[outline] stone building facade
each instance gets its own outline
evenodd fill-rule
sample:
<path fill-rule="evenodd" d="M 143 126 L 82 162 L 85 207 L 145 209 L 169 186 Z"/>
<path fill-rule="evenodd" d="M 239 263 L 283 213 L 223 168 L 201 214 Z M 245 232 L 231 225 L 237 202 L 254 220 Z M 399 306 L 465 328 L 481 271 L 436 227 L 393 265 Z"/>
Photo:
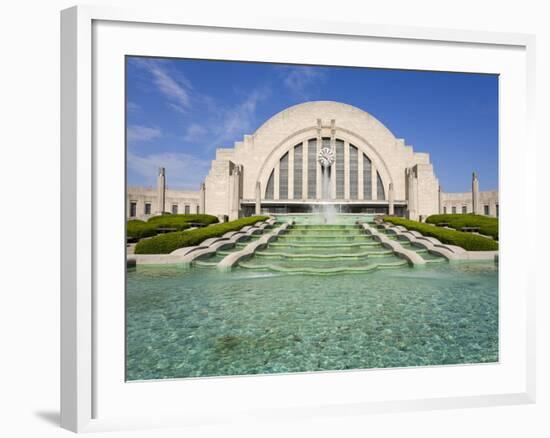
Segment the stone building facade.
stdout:
<path fill-rule="evenodd" d="M 479 203 L 475 211 L 474 209 L 473 196 L 472 192 L 454 193 L 442 193 L 442 198 L 440 212 L 442 214 L 457 214 L 474 213 L 487 216 L 498 217 L 499 213 L 498 192 L 496 191 L 486 191 L 484 192 L 479 192 Z"/>
<path fill-rule="evenodd" d="M 182 213 L 206 212 L 229 220 L 261 213 L 286 213 L 315 211 L 323 205 L 330 204 L 339 212 L 396 214 L 414 219 L 422 219 L 432 214 L 447 212 L 471 212 L 496 216 L 498 212 L 498 192 L 479 192 L 475 175 L 471 193 L 443 193 L 427 153 L 417 152 L 402 139 L 397 138 L 379 121 L 363 110 L 346 104 L 328 101 L 305 102 L 286 109 L 269 119 L 251 135 L 247 135 L 232 148 L 221 148 L 217 150 L 209 172 L 198 191 L 167 190 L 163 168 L 159 171 L 157 188 L 128 187 L 127 207 L 128 217 L 144 217 L 164 211 Z"/>
<path fill-rule="evenodd" d="M 201 192 L 166 189 L 166 177 L 164 168 L 160 168 L 157 178 L 157 186 L 153 188 L 134 187 L 130 186 L 127 190 L 126 209 L 128 218 L 139 219 L 146 219 L 152 216 L 159 215 L 165 212 L 169 212 L 173 214 L 198 213 L 201 211 Z"/>

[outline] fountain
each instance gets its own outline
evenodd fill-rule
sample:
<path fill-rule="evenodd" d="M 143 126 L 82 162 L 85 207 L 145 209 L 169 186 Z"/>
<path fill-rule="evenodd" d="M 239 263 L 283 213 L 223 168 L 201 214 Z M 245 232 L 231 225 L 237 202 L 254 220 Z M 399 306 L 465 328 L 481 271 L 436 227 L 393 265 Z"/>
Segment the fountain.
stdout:
<path fill-rule="evenodd" d="M 332 224 L 335 222 L 336 212 L 334 205 L 330 203 L 331 197 L 331 167 L 335 159 L 334 152 L 331 148 L 325 147 L 320 150 L 318 156 L 318 160 L 321 165 L 322 191 L 322 203 L 321 208 L 322 222 L 325 224 Z"/>
<path fill-rule="evenodd" d="M 334 197 L 333 186 L 335 154 L 331 147 L 320 148 L 317 158 L 321 168 L 321 202 L 316 210 L 310 215 L 300 215 L 296 216 L 285 214 L 277 217 L 277 224 L 291 224 L 275 239 L 268 240 L 261 246 L 256 246 L 252 252 L 241 258 L 233 258 L 235 266 L 256 271 L 270 271 L 280 273 L 326 275 L 342 273 L 363 273 L 382 269 L 406 267 L 409 262 L 372 235 L 366 233 L 359 223 L 372 222 L 373 216 L 362 214 L 356 215 L 338 213 L 333 201 Z M 247 240 L 237 244 L 232 248 L 223 248 L 212 257 L 196 261 L 197 266 L 224 266 L 225 257 L 244 249 L 251 241 Z M 422 248 L 411 245 L 410 250 L 417 252 L 419 259 L 432 263 L 446 261 L 442 256 L 430 254 Z"/>

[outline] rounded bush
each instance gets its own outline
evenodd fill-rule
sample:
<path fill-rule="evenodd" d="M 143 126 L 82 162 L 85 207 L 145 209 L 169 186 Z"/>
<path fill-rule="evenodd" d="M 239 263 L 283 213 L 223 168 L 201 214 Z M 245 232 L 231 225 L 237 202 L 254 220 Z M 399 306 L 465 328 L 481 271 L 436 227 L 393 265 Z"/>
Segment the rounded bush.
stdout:
<path fill-rule="evenodd" d="M 181 230 L 188 228 L 190 223 L 196 223 L 204 225 L 208 225 L 219 222 L 216 216 L 201 214 L 179 214 L 165 215 L 150 217 L 147 224 L 154 224 L 158 228 L 174 228 Z"/>
<path fill-rule="evenodd" d="M 397 217 L 385 217 L 384 221 L 397 225 L 401 225 L 410 230 L 418 231 L 425 236 L 434 237 L 443 242 L 441 243 L 455 245 L 469 251 L 483 251 L 498 250 L 498 242 L 494 240 L 478 235 L 470 233 L 452 230 L 445 228 L 435 227 L 432 225 Z"/>
<path fill-rule="evenodd" d="M 246 226 L 255 224 L 257 222 L 266 220 L 269 216 L 253 216 L 225 223 L 221 223 L 202 228 L 199 228 L 187 231 L 166 233 L 166 234 L 156 236 L 149 239 L 140 241 L 135 248 L 135 254 L 168 254 L 180 248 L 197 245 L 209 238 L 221 236 L 230 231 L 237 231 Z"/>
<path fill-rule="evenodd" d="M 459 231 L 462 227 L 479 227 L 479 233 L 490 236 L 497 241 L 499 237 L 499 222 L 498 218 L 472 214 L 440 214 L 429 216 L 426 220 L 427 223 L 435 224 L 442 223 L 448 223 L 450 228 L 451 227 Z"/>
<path fill-rule="evenodd" d="M 141 239 L 145 237 L 153 236 L 153 235 L 157 234 L 155 225 L 149 224 L 143 221 L 139 220 L 131 220 L 127 222 L 126 228 L 126 232 L 127 238 L 132 239 Z"/>

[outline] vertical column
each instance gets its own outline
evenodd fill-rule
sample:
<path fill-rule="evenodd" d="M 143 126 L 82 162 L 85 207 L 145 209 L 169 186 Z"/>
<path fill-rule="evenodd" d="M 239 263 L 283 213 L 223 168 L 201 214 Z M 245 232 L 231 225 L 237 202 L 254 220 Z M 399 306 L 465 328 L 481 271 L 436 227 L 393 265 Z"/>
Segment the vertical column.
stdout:
<path fill-rule="evenodd" d="M 394 215 L 394 190 L 393 183 L 390 182 L 389 185 L 388 195 L 389 205 L 388 214 L 390 215 Z"/>
<path fill-rule="evenodd" d="M 256 182 L 255 193 L 255 214 L 260 216 L 261 212 L 261 186 L 260 181 Z"/>
<path fill-rule="evenodd" d="M 205 205 L 205 183 L 203 182 L 200 187 L 200 192 L 199 207 L 199 211 L 201 214 L 205 214 L 206 210 Z"/>
<path fill-rule="evenodd" d="M 308 199 L 308 152 L 309 154 L 308 147 L 308 140 L 304 140 L 302 144 L 302 161 L 303 159 L 302 168 L 302 199 L 304 200 Z"/>
<path fill-rule="evenodd" d="M 345 141 L 344 144 L 344 199 L 349 201 L 350 197 L 350 171 L 349 142 Z"/>
<path fill-rule="evenodd" d="M 274 200 L 279 200 L 279 183 L 280 177 L 279 179 L 280 163 L 280 159 L 276 164 L 274 170 Z"/>
<path fill-rule="evenodd" d="M 413 182 L 412 186 L 413 200 L 413 206 L 414 220 L 418 220 L 419 219 L 418 212 L 418 180 L 417 176 L 413 172 L 413 177 L 412 182 Z"/>
<path fill-rule="evenodd" d="M 159 173 L 157 179 L 157 213 L 162 214 L 165 210 L 165 198 L 166 194 L 165 175 L 165 167 L 159 168 Z"/>
<path fill-rule="evenodd" d="M 328 171 L 330 176 L 330 180 L 329 182 L 330 186 L 329 193 L 329 200 L 333 200 L 336 199 L 336 174 L 337 176 L 336 167 L 336 163 L 333 164 L 333 165 L 325 169 L 325 171 Z"/>
<path fill-rule="evenodd" d="M 442 192 L 440 184 L 438 187 L 438 208 L 439 214 L 443 214 L 443 207 Z"/>
<path fill-rule="evenodd" d="M 363 153 L 362 151 L 358 149 L 358 200 L 364 200 L 364 166 Z"/>
<path fill-rule="evenodd" d="M 413 168 L 409 168 L 406 170 L 406 174 L 408 186 L 408 218 L 412 220 L 418 220 L 417 213 L 417 192 L 418 188 L 417 179 L 415 176 L 415 172 Z"/>
<path fill-rule="evenodd" d="M 316 200 L 322 199 L 322 193 L 321 180 L 322 182 L 321 173 L 321 166 L 318 160 L 318 156 L 319 152 L 322 147 L 322 123 L 321 119 L 317 119 L 317 126 L 316 131 L 317 129 L 316 150 L 315 156 L 316 176 Z"/>
<path fill-rule="evenodd" d="M 231 185 L 230 183 L 231 195 L 231 201 L 229 219 L 231 220 L 235 220 L 239 218 L 240 202 L 240 186 L 241 166 L 235 165 L 232 173 L 230 177 Z"/>
<path fill-rule="evenodd" d="M 315 157 L 316 161 L 316 199 L 322 199 L 323 195 L 322 194 L 322 177 L 321 173 L 322 169 L 320 164 L 317 158 L 320 150 L 322 146 L 322 140 L 319 131 L 319 134 L 317 138 L 316 147 L 317 148 Z"/>
<path fill-rule="evenodd" d="M 235 189 L 234 201 L 235 219 L 238 219 L 240 215 L 240 203 L 241 181 L 241 171 L 242 169 L 240 165 L 236 167 L 236 171 L 234 176 L 235 180 L 234 191 Z"/>
<path fill-rule="evenodd" d="M 494 200 L 490 200 L 489 203 L 489 215 L 493 217 L 496 217 L 496 202 L 495 204 Z"/>
<path fill-rule="evenodd" d="M 233 213 L 234 197 L 234 187 L 235 181 L 233 177 L 234 167 L 233 163 L 229 163 L 228 186 L 228 192 L 227 190 L 228 195 L 226 201 L 226 210 L 229 220 L 232 220 Z"/>
<path fill-rule="evenodd" d="M 479 204 L 480 200 L 479 195 L 479 183 L 478 178 L 476 172 L 472 172 L 472 209 L 474 214 L 480 214 Z"/>
<path fill-rule="evenodd" d="M 288 199 L 290 200 L 294 198 L 294 147 L 291 147 L 291 148 L 288 153 L 289 154 L 288 159 Z"/>
<path fill-rule="evenodd" d="M 332 200 L 336 199 L 336 162 L 330 168 L 329 172 L 330 178 L 330 190 L 329 199 Z M 335 133 L 335 120 L 331 119 L 330 143 L 330 147 L 334 154 L 336 154 Z"/>
<path fill-rule="evenodd" d="M 377 187 L 377 182 L 378 184 L 377 177 L 377 169 L 373 161 L 371 163 L 371 198 L 372 200 L 376 200 L 378 199 L 377 192 L 378 194 Z"/>

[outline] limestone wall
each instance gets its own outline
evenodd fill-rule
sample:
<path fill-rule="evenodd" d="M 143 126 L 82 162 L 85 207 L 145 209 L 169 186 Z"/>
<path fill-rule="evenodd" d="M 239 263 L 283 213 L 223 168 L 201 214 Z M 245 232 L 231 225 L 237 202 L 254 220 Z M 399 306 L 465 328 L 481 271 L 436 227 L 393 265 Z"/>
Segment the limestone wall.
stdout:
<path fill-rule="evenodd" d="M 259 180 L 263 199 L 269 176 L 276 169 L 282 156 L 296 145 L 318 137 L 336 137 L 354 145 L 371 159 L 373 166 L 373 174 L 380 173 L 386 197 L 389 191 L 389 184 L 393 181 L 395 201 L 406 201 L 405 178 L 405 169 L 417 164 L 425 166 L 421 168 L 422 187 L 419 191 L 419 213 L 424 214 L 436 213 L 438 209 L 437 181 L 427 153 L 417 153 L 401 139 L 397 139 L 383 124 L 365 111 L 349 105 L 336 102 L 322 101 L 304 103 L 289 108 L 275 115 L 261 126 L 253 135 L 245 136 L 242 142 L 236 142 L 233 149 L 218 149 L 209 174 L 206 180 L 206 212 L 213 214 L 227 214 L 230 163 L 243 165 L 242 188 L 242 198 L 250 200 L 254 199 L 256 183 Z"/>
<path fill-rule="evenodd" d="M 394 201 L 403 205 L 408 204 L 408 214 L 413 220 L 442 212 L 445 208 L 449 214 L 453 207 L 461 214 L 463 205 L 468 213 L 472 211 L 472 193 L 442 193 L 440 203 L 439 184 L 428 153 L 416 152 L 402 139 L 398 139 L 380 121 L 361 109 L 342 103 L 327 101 L 302 103 L 284 110 L 270 118 L 251 135 L 246 135 L 231 148 L 218 148 L 205 183 L 204 213 L 238 218 L 240 201 L 256 202 L 256 187 L 259 182 L 261 200 L 265 199 L 267 183 L 272 171 L 274 176 L 274 199 L 278 200 L 279 164 L 284 154 L 289 153 L 288 166 L 289 200 L 293 199 L 294 176 L 292 170 L 294 162 L 294 145 L 303 144 L 302 171 L 303 202 L 321 201 L 321 188 L 320 166 L 317 162 L 316 199 L 307 197 L 308 160 L 308 140 L 326 137 L 344 141 L 344 202 L 350 201 L 350 143 L 358 148 L 358 194 L 354 202 L 365 200 L 365 204 L 373 202 L 383 206 L 385 200 L 376 199 L 377 171 L 383 184 L 386 201 L 389 193 L 389 184 L 393 184 Z M 166 190 L 165 211 L 172 211 L 172 205 L 178 205 L 178 213 L 184 213 L 186 204 L 194 214 L 201 203 L 200 191 L 194 192 Z M 136 202 L 136 217 L 143 217 L 145 204 L 150 202 L 152 214 L 158 211 L 156 189 L 131 187 L 128 192 L 128 213 L 132 202 Z M 497 216 L 498 192 L 480 192 L 480 212 L 484 213 L 486 204 L 490 215 Z M 366 155 L 372 162 L 371 194 L 364 194 L 362 153 Z M 408 182 L 406 176 L 409 169 L 410 178 Z M 332 194 L 336 186 L 333 180 Z"/>
<path fill-rule="evenodd" d="M 217 215 L 229 215 L 230 205 L 230 173 L 235 164 L 227 159 L 221 158 L 222 154 L 218 150 L 217 159 L 212 161 L 212 165 L 209 173 L 205 180 L 205 210 L 207 214 Z"/>
<path fill-rule="evenodd" d="M 463 208 L 466 207 L 466 213 L 473 213 L 472 192 L 462 192 L 460 193 L 442 193 L 441 196 L 442 200 L 441 213 L 451 214 L 456 213 L 458 214 L 463 213 Z M 498 196 L 498 191 L 480 191 L 479 193 L 480 201 L 479 214 L 486 214 L 486 206 L 487 206 L 489 214 L 487 215 L 495 217 L 497 216 Z"/>
<path fill-rule="evenodd" d="M 156 188 L 128 187 L 126 203 L 126 213 L 128 218 L 131 218 L 130 213 L 132 203 L 136 202 L 136 215 L 132 218 L 145 220 L 149 217 L 156 214 L 159 210 L 158 199 L 158 193 Z M 200 196 L 199 191 L 188 191 L 167 189 L 165 193 L 165 202 L 164 211 L 172 212 L 172 206 L 177 205 L 179 215 L 185 213 L 187 205 L 190 213 L 197 213 L 200 200 Z M 151 205 L 150 214 L 146 214 L 145 207 L 148 202 Z"/>
<path fill-rule="evenodd" d="M 415 166 L 418 180 L 418 192 L 417 197 L 418 201 L 417 210 L 419 218 L 422 217 L 426 217 L 433 214 L 437 214 L 439 210 L 439 183 L 433 171 L 433 166 L 430 164 L 419 164 Z"/>

